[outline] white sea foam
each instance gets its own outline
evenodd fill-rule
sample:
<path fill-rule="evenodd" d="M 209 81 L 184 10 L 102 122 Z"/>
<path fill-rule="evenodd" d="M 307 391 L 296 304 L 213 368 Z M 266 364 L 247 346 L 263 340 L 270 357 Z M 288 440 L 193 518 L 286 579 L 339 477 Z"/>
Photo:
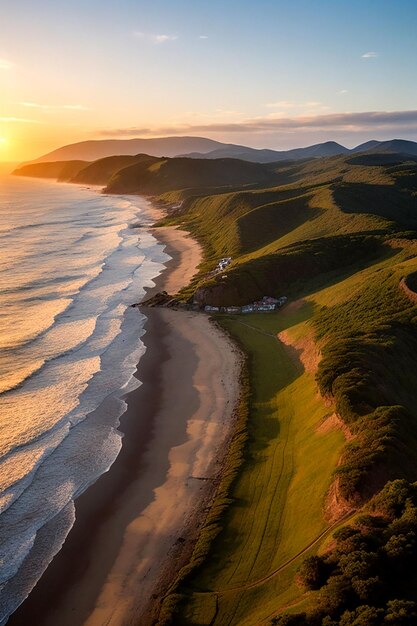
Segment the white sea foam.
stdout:
<path fill-rule="evenodd" d="M 34 180 L 9 178 L 0 182 L 0 380 L 2 392 L 0 400 L 0 623 L 23 601 L 62 544 L 74 521 L 73 500 L 111 466 L 121 448 L 121 436 L 117 428 L 126 405 L 121 396 L 140 384 L 133 375 L 144 348 L 141 338 L 145 317 L 130 305 L 139 300 L 145 289 L 162 270 L 167 257 L 162 247 L 145 227 L 153 221 L 146 214 L 147 201 L 139 198 L 111 197 L 78 187 Z M 128 226 L 137 221 L 140 212 L 141 229 Z"/>

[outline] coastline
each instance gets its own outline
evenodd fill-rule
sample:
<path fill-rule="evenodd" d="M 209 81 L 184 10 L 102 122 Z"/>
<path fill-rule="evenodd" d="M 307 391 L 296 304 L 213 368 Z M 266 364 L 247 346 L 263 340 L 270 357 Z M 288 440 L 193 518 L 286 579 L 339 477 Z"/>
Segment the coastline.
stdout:
<path fill-rule="evenodd" d="M 10 626 L 34 623 L 39 625 L 82 626 L 120 625 L 140 622 L 144 626 L 151 622 L 153 609 L 151 598 L 163 594 L 178 570 L 186 563 L 205 517 L 204 511 L 214 494 L 232 429 L 233 410 L 239 395 L 239 353 L 227 337 L 212 325 L 206 316 L 187 312 L 161 309 L 146 309 L 144 344 L 147 350 L 139 362 L 136 376 L 144 384 L 126 396 L 127 411 L 123 414 L 119 428 L 124 434 L 122 450 L 108 472 L 76 500 L 76 521 L 64 545 L 27 599 L 9 619 Z M 145 299 L 157 291 L 165 290 L 173 294 L 190 281 L 201 258 L 200 247 L 187 233 L 172 227 L 152 230 L 171 258 L 162 274 L 155 279 L 155 286 L 147 291 Z"/>

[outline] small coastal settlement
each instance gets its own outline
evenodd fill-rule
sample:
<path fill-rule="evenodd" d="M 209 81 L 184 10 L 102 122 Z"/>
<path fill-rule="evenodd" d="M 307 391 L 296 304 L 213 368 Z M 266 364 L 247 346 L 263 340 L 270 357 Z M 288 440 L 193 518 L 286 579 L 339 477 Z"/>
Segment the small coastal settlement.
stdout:
<path fill-rule="evenodd" d="M 190 301 L 187 303 L 181 302 L 176 298 L 164 291 L 153 295 L 148 299 L 132 306 L 161 307 L 176 308 L 208 313 L 238 314 L 261 313 L 272 312 L 282 307 L 287 301 L 287 296 L 276 297 L 265 295 L 260 300 L 241 306 L 221 306 L 205 305 L 195 301 Z M 224 270 L 231 262 L 231 257 L 227 257 L 220 260 L 214 271 L 210 272 L 209 276 Z"/>
<path fill-rule="evenodd" d="M 287 302 L 287 297 L 283 296 L 276 298 L 269 296 L 265 296 L 260 300 L 240 307 L 236 306 L 222 307 L 206 305 L 203 310 L 209 313 L 220 312 L 218 313 L 240 314 L 240 313 L 245 314 L 257 312 L 269 312 L 277 310 Z"/>
<path fill-rule="evenodd" d="M 281 296 L 277 298 L 270 296 L 263 296 L 262 299 L 243 306 L 230 306 L 226 307 L 206 305 L 203 311 L 210 313 L 214 313 L 245 314 L 257 312 L 269 312 L 277 310 L 287 302 L 287 296 Z M 220 259 L 213 273 L 214 274 L 225 270 L 227 266 L 231 263 L 233 257 L 227 257 Z"/>

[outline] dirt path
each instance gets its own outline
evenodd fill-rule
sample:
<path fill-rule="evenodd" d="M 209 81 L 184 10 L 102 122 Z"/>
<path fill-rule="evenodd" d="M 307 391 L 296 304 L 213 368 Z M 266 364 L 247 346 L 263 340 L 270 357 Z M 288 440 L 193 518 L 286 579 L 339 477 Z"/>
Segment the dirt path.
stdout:
<path fill-rule="evenodd" d="M 301 550 L 277 568 L 268 574 L 260 578 L 223 590 L 195 590 L 196 595 L 205 594 L 213 594 L 216 599 L 216 607 L 215 614 L 210 624 L 214 624 L 216 620 L 219 608 L 219 599 L 224 596 L 230 593 L 242 592 L 253 589 L 270 581 L 294 562 L 305 554 L 313 547 L 319 543 L 323 539 L 334 531 L 341 523 L 345 522 L 354 515 L 354 511 L 350 511 L 334 522 L 318 535 Z M 276 341 L 281 345 L 285 345 L 275 333 L 270 333 L 248 323 L 236 319 L 239 324 L 257 332 Z"/>

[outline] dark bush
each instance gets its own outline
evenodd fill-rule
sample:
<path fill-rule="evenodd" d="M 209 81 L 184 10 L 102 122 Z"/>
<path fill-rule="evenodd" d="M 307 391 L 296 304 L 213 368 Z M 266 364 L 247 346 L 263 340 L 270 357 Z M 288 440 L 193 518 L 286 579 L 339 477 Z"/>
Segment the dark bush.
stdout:
<path fill-rule="evenodd" d="M 328 568 L 324 560 L 318 556 L 310 556 L 305 559 L 298 571 L 298 579 L 302 585 L 311 590 L 316 590 L 322 587 L 326 583 Z"/>

